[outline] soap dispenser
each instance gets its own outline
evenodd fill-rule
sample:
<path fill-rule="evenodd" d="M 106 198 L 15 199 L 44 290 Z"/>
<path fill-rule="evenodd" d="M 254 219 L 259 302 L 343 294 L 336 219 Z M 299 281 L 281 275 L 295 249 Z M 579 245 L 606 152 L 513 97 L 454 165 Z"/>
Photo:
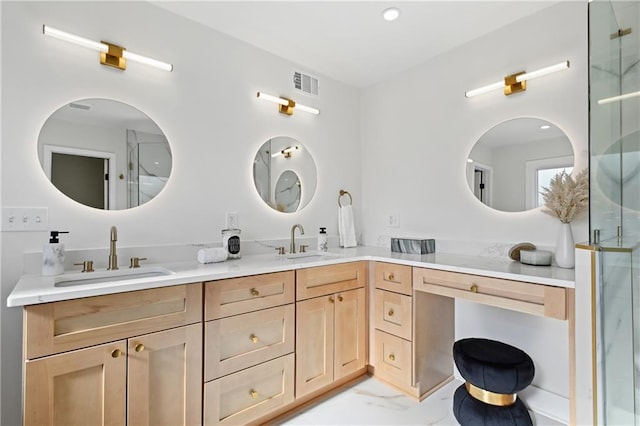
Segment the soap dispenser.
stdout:
<path fill-rule="evenodd" d="M 42 275 L 49 276 L 62 274 L 64 270 L 65 249 L 64 244 L 59 242 L 58 235 L 61 234 L 68 233 L 68 231 L 51 231 L 50 236 L 49 243 L 44 245 L 43 250 L 43 258 Z"/>
<path fill-rule="evenodd" d="M 328 249 L 328 241 L 327 237 L 326 228 L 321 226 L 318 234 L 317 247 L 318 252 L 319 251 L 327 251 Z"/>

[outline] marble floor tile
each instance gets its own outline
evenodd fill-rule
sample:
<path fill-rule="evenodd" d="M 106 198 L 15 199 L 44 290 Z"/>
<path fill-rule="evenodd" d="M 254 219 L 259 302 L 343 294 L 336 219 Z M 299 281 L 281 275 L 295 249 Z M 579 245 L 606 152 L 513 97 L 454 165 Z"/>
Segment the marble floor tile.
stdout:
<path fill-rule="evenodd" d="M 279 424 L 284 425 L 296 426 L 309 425 L 458 425 L 452 412 L 452 397 L 455 389 L 462 383 L 454 380 L 421 402 L 417 402 L 375 379 L 369 378 L 348 388 L 344 391 L 305 411 Z M 534 414 L 532 418 L 535 426 L 557 426 L 563 424 Z"/>

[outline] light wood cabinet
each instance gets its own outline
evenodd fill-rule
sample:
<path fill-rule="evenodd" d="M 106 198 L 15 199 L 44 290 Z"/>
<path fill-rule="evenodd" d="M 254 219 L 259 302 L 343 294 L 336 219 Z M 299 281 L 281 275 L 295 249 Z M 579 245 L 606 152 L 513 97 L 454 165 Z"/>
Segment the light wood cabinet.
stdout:
<path fill-rule="evenodd" d="M 202 384 L 202 284 L 187 285 L 102 296 L 25 307 L 25 353 L 36 353 L 43 356 L 25 360 L 24 411 L 24 425 L 109 425 L 113 424 L 148 425 L 201 424 Z M 89 347 L 58 353 L 63 346 L 75 347 L 84 344 Z M 71 329 L 75 329 L 80 337 L 73 339 Z M 115 334 L 125 339 L 110 341 Z M 142 334 L 140 330 L 159 330 L 163 330 Z M 60 342 L 56 339 L 65 336 Z"/>
<path fill-rule="evenodd" d="M 25 366 L 25 390 L 23 421 L 25 425 L 69 425 L 73 426 L 92 425 L 124 425 L 126 417 L 126 340 L 111 343 L 28 361 Z"/>
<path fill-rule="evenodd" d="M 226 424 L 247 424 L 276 410 L 294 401 L 294 382 L 295 316 L 294 293 L 295 272 L 287 271 L 211 282 L 205 284 L 205 318 L 204 421 L 205 425 Z"/>
<path fill-rule="evenodd" d="M 367 266 L 365 262 L 353 262 L 349 263 L 303 269 L 296 271 L 296 355 L 296 399 L 329 386 L 335 381 L 365 368 L 367 362 L 366 297 L 365 291 Z"/>

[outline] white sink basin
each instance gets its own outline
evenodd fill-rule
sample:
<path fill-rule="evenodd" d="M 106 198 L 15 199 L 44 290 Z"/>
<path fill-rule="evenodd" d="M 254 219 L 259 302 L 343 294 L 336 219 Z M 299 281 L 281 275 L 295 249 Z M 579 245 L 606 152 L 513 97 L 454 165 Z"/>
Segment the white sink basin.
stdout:
<path fill-rule="evenodd" d="M 333 257 L 337 257 L 338 255 L 331 253 L 320 251 L 306 251 L 308 252 L 296 253 L 290 253 L 284 256 L 288 259 L 303 259 L 314 260 L 318 260 L 324 258 Z"/>
<path fill-rule="evenodd" d="M 175 273 L 171 270 L 161 267 L 141 267 L 139 268 L 131 268 L 90 272 L 65 274 L 60 276 L 55 277 L 54 287 L 63 287 L 112 282 L 127 280 L 163 276 Z"/>

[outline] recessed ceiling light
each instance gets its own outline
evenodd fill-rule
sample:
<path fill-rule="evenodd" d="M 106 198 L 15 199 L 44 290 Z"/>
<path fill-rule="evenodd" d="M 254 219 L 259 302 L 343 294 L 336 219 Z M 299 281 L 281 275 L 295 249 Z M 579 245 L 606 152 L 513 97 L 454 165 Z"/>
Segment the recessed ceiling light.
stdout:
<path fill-rule="evenodd" d="M 550 128 L 552 126 L 548 125 L 542 125 L 541 124 L 540 129 L 545 130 Z"/>
<path fill-rule="evenodd" d="M 383 18 L 387 21 L 393 21 L 397 19 L 399 17 L 400 13 L 399 9 L 395 7 L 391 7 L 386 9 L 382 12 L 382 14 Z"/>

